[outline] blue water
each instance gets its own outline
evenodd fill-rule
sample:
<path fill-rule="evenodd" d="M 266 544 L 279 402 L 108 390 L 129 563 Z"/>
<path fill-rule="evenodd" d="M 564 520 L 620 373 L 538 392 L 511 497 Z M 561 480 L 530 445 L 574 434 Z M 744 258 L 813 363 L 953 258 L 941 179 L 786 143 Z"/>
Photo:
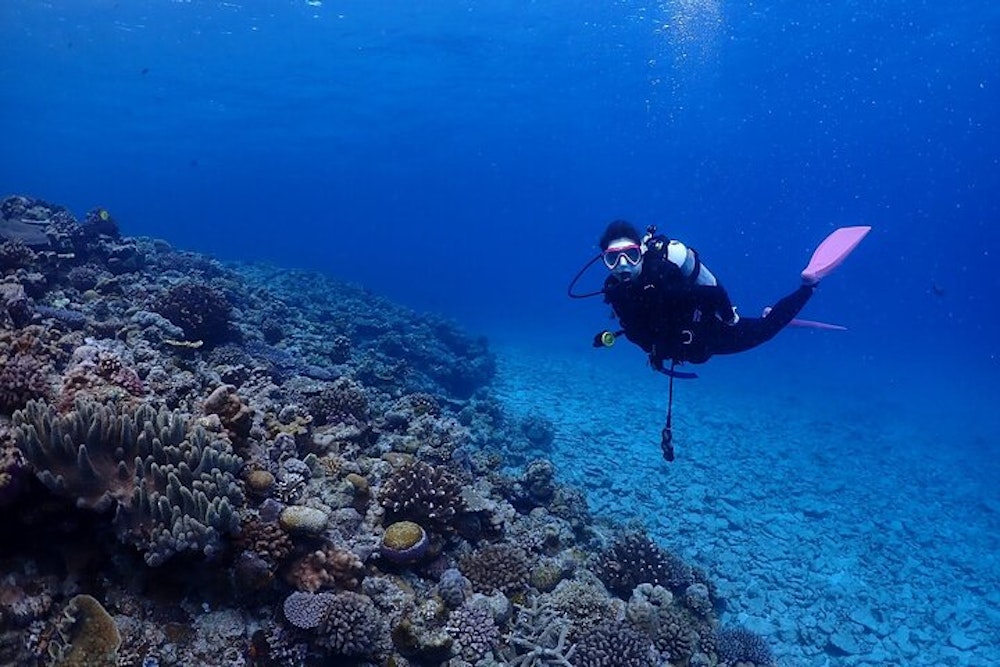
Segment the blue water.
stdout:
<path fill-rule="evenodd" d="M 0 4 L 0 128 L 0 189 L 67 205 L 79 215 L 96 205 L 109 207 L 127 234 L 152 236 L 226 259 L 256 259 L 326 271 L 422 310 L 435 310 L 506 342 L 540 340 L 589 355 L 589 338 L 608 322 L 601 303 L 566 300 L 566 282 L 593 254 L 601 228 L 616 216 L 654 225 L 698 249 L 744 312 L 752 314 L 794 288 L 811 250 L 835 226 L 869 224 L 875 230 L 807 307 L 803 316 L 846 324 L 848 333 L 791 332 L 740 359 L 713 359 L 702 381 L 793 396 L 816 377 L 834 388 L 910 406 L 916 426 L 924 415 L 943 452 L 954 451 L 971 476 L 984 475 L 1000 444 L 990 399 L 1000 396 L 1000 195 L 1000 5 L 993 2 L 630 2 L 255 2 L 101 1 L 71 3 L 6 0 Z"/>

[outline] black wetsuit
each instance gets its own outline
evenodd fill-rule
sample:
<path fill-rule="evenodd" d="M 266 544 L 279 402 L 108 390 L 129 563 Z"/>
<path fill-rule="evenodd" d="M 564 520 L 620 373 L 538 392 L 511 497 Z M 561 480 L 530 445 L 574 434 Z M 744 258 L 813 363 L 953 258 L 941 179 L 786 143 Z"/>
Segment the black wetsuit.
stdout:
<path fill-rule="evenodd" d="M 779 301 L 764 318 L 741 317 L 736 324 L 728 324 L 722 320 L 732 318 L 732 305 L 722 285 L 708 286 L 694 284 L 691 277 L 684 276 L 679 267 L 667 259 L 664 245 L 662 251 L 649 250 L 644 254 L 642 271 L 632 280 L 621 280 L 612 274 L 604 283 L 605 301 L 611 305 L 627 338 L 648 353 L 654 366 L 661 368 L 664 361 L 703 363 L 716 354 L 729 354 L 748 350 L 771 339 L 794 318 L 812 295 L 813 287 L 803 286 Z"/>

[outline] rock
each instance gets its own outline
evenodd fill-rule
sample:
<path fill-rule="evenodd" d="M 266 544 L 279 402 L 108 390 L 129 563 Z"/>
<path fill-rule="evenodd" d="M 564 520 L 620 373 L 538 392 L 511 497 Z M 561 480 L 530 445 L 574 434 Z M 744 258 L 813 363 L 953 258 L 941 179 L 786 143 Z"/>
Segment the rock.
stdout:
<path fill-rule="evenodd" d="M 305 506 L 289 506 L 282 511 L 279 517 L 279 523 L 287 532 L 316 535 L 322 533 L 327 524 L 328 514 L 322 510 Z"/>
<path fill-rule="evenodd" d="M 954 647 L 964 651 L 969 650 L 977 646 L 980 643 L 975 639 L 967 635 L 961 630 L 956 630 L 949 635 L 949 643 Z"/>
<path fill-rule="evenodd" d="M 849 618 L 868 630 L 882 636 L 886 634 L 882 629 L 881 625 L 875 618 L 871 611 L 866 608 L 857 608 L 850 612 Z"/>
<path fill-rule="evenodd" d="M 855 655 L 861 652 L 860 647 L 855 639 L 850 635 L 839 631 L 832 634 L 828 637 L 828 643 L 826 649 L 827 653 L 837 656 L 842 656 Z"/>

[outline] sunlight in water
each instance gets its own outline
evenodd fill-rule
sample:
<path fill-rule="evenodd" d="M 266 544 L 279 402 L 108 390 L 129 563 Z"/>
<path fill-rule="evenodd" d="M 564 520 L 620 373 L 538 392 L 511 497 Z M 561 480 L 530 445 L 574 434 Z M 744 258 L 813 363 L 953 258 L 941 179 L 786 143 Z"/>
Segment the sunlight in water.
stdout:
<path fill-rule="evenodd" d="M 724 10 L 721 0 L 666 0 L 644 15 L 641 19 L 652 23 L 654 33 L 658 36 L 657 45 L 647 62 L 650 88 L 646 102 L 648 121 L 651 126 L 673 121 L 685 107 L 685 94 L 692 86 L 702 84 L 712 79 L 718 59 L 719 40 L 724 28 Z"/>
<path fill-rule="evenodd" d="M 675 59 L 682 61 L 694 58 L 701 60 L 710 58 L 715 51 L 717 39 L 721 31 L 723 23 L 722 3 L 718 0 L 671 0 L 661 5 L 662 21 L 657 30 L 667 37 L 674 52 Z"/>

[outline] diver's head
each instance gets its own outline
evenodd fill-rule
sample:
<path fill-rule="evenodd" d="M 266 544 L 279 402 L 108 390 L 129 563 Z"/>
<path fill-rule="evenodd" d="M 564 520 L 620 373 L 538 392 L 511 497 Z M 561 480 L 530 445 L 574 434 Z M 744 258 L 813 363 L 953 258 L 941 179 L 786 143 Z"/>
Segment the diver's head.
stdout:
<path fill-rule="evenodd" d="M 599 241 L 602 252 L 601 257 L 609 271 L 619 279 L 628 280 L 633 278 L 641 271 L 643 250 L 640 236 L 635 227 L 629 222 L 622 220 L 615 220 L 609 224 Z"/>

